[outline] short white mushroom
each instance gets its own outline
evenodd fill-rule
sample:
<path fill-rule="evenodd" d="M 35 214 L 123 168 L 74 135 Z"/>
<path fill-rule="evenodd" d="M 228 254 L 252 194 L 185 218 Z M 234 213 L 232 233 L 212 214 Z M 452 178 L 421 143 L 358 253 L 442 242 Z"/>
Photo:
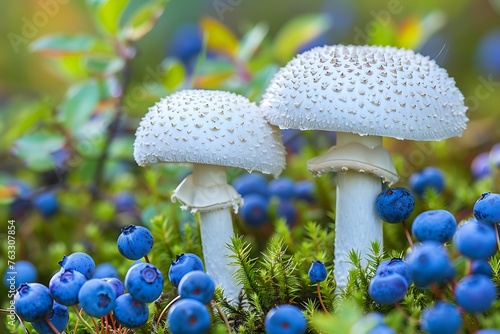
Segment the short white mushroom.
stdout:
<path fill-rule="evenodd" d="M 258 171 L 278 176 L 285 166 L 285 154 L 278 130 L 264 119 L 260 109 L 246 98 L 229 92 L 202 90 L 183 90 L 164 98 L 149 109 L 138 127 L 134 144 L 134 158 L 139 165 L 145 165 L 168 162 L 193 163 L 192 174 L 185 178 L 173 193 L 172 199 L 180 202 L 183 208 L 200 213 L 200 225 L 203 253 L 206 270 L 215 282 L 224 288 L 226 295 L 236 299 L 240 291 L 233 278 L 235 267 L 229 265 L 230 252 L 227 247 L 234 235 L 230 209 L 237 211 L 242 202 L 241 196 L 227 183 L 226 166 L 237 167 L 252 171 Z"/>
<path fill-rule="evenodd" d="M 441 68 L 432 60 L 412 51 L 390 47 L 368 46 L 336 46 L 318 47 L 295 57 L 274 76 L 264 95 L 261 105 L 269 122 L 282 128 L 337 131 L 337 145 L 321 156 L 308 160 L 308 169 L 317 176 L 327 172 L 337 172 L 335 263 L 334 274 L 339 288 L 346 287 L 349 266 L 347 254 L 353 248 L 365 257 L 373 240 L 382 241 L 382 225 L 376 214 L 374 206 L 375 198 L 381 190 L 381 179 L 392 185 L 399 178 L 388 152 L 381 146 L 383 136 L 400 139 L 423 140 L 438 140 L 461 135 L 465 129 L 467 120 L 463 96 L 445 70 Z"/>

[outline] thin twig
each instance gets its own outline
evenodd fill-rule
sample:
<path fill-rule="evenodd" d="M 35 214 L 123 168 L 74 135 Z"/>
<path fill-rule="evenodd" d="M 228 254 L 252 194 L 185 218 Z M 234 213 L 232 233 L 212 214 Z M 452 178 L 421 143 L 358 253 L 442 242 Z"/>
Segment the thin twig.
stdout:
<path fill-rule="evenodd" d="M 218 313 L 223 320 L 226 326 L 228 333 L 232 334 L 233 332 L 231 328 L 228 320 L 226 316 L 222 311 L 220 308 L 220 307 L 216 301 L 212 300 L 212 304 L 216 309 Z"/>
<path fill-rule="evenodd" d="M 96 334 L 96 333 L 92 328 L 90 324 L 82 317 L 81 313 L 83 310 L 84 309 L 78 310 L 79 309 L 75 306 L 77 305 L 73 305 L 73 307 L 77 316 L 82 323 L 84 323 L 85 327 L 86 327 L 92 332 L 90 333 Z"/>
<path fill-rule="evenodd" d="M 58 330 L 53 324 L 48 317 L 45 317 L 44 319 L 47 324 L 52 330 L 55 334 L 60 334 L 60 332 Z"/>
<path fill-rule="evenodd" d="M 330 315 L 330 314 L 326 307 L 325 306 L 323 301 L 321 292 L 320 288 L 320 284 L 321 283 L 317 282 L 317 292 L 320 303 L 322 307 L 326 314 Z"/>
<path fill-rule="evenodd" d="M 494 226 L 495 226 L 496 234 L 497 246 L 497 248 L 500 252 L 500 243 L 499 228 L 497 223 L 495 223 Z"/>
<path fill-rule="evenodd" d="M 15 311 L 14 313 L 16 317 L 19 321 L 21 325 L 27 334 L 29 334 L 29 332 L 25 326 L 24 323 L 20 317 Z M 0 312 L 11 313 L 11 310 L 1 309 L 0 308 Z"/>
<path fill-rule="evenodd" d="M 402 221 L 401 223 L 403 227 L 406 237 L 412 249 L 414 248 L 414 244 L 412 239 L 409 233 L 409 231 L 406 225 L 405 221 Z"/>
<path fill-rule="evenodd" d="M 156 325 L 156 327 L 159 327 L 160 322 L 165 313 L 176 301 L 180 299 L 180 296 L 175 297 L 172 301 L 168 303 L 164 309 L 163 309 L 158 318 Z"/>

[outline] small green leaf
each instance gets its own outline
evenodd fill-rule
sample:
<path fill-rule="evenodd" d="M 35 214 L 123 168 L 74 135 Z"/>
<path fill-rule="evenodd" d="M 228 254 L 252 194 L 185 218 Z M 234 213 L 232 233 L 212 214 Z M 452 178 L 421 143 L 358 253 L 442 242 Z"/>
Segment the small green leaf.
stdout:
<path fill-rule="evenodd" d="M 52 169 L 55 165 L 50 154 L 62 148 L 65 144 L 65 140 L 63 136 L 52 133 L 38 132 L 22 137 L 16 141 L 12 152 L 18 157 L 24 160 L 28 167 L 36 171 L 46 171 Z"/>
<path fill-rule="evenodd" d="M 165 87 L 170 90 L 174 90 L 181 85 L 184 81 L 186 77 L 186 71 L 183 64 L 179 61 L 175 59 L 167 58 L 162 62 L 161 66 L 164 71 L 162 78 L 162 82 Z"/>
<path fill-rule="evenodd" d="M 35 52 L 40 52 L 48 55 L 59 56 L 66 54 L 78 54 L 91 52 L 99 42 L 95 37 L 87 35 L 74 36 L 62 35 L 53 35 L 49 36 L 43 37 L 33 42 L 30 46 L 31 50 Z"/>
<path fill-rule="evenodd" d="M 94 56 L 90 56 L 85 58 L 84 57 L 84 62 L 85 66 L 91 74 L 99 74 L 104 76 L 108 76 L 116 73 L 123 69 L 125 64 L 122 58 L 113 58 Z"/>
<path fill-rule="evenodd" d="M 120 19 L 125 9 L 129 3 L 129 1 L 121 0 L 108 0 L 106 1 L 102 1 L 98 7 L 97 14 L 99 21 L 102 25 L 106 31 L 113 35 L 119 30 L 119 25 Z"/>
<path fill-rule="evenodd" d="M 279 32 L 275 39 L 274 47 L 276 58 L 282 63 L 288 62 L 297 52 L 300 47 L 324 33 L 331 28 L 331 21 L 325 14 L 307 14 L 295 18 L 286 24 Z"/>
<path fill-rule="evenodd" d="M 140 39 L 152 29 L 157 20 L 162 14 L 165 8 L 166 2 L 167 1 L 157 0 L 146 4 L 142 6 L 134 13 L 132 15 L 125 25 L 123 30 L 126 38 L 133 41 Z"/>
<path fill-rule="evenodd" d="M 242 38 L 238 52 L 238 58 L 243 62 L 249 61 L 256 51 L 259 48 L 268 32 L 269 28 L 267 24 L 261 23 L 256 25 L 249 31 Z"/>
<path fill-rule="evenodd" d="M 65 100 L 62 105 L 59 117 L 60 121 L 69 129 L 76 132 L 79 127 L 88 120 L 95 107 L 99 101 L 99 87 L 97 81 L 93 80 L 89 80 L 85 82 L 71 87 L 68 91 Z"/>

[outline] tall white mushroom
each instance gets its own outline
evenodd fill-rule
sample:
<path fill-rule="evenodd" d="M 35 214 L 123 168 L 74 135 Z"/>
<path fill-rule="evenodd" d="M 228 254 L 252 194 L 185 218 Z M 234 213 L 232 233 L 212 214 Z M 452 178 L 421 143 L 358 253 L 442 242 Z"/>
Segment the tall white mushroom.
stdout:
<path fill-rule="evenodd" d="M 229 92 L 202 90 L 183 90 L 164 98 L 149 109 L 138 127 L 134 144 L 134 158 L 139 165 L 144 165 L 168 162 L 193 163 L 193 173 L 183 180 L 174 192 L 172 199 L 180 201 L 183 209 L 190 209 L 192 213 L 199 212 L 203 253 L 206 270 L 215 282 L 224 288 L 226 294 L 235 299 L 240 291 L 233 278 L 235 267 L 230 265 L 228 245 L 234 233 L 230 211 L 231 207 L 236 213 L 243 200 L 232 186 L 227 183 L 226 166 L 237 167 L 252 171 L 258 171 L 278 176 L 285 167 L 285 152 L 277 129 L 265 120 L 260 109 L 246 98 Z"/>
<path fill-rule="evenodd" d="M 383 136 L 400 139 L 423 140 L 439 140 L 460 135 L 466 127 L 467 120 L 463 96 L 445 70 L 441 68 L 432 60 L 410 50 L 375 46 L 337 46 L 318 47 L 299 55 L 292 60 L 275 75 L 265 93 L 261 105 L 269 122 L 282 128 L 337 131 L 337 145 L 321 156 L 308 160 L 308 169 L 317 176 L 327 172 L 337 172 L 335 263 L 334 275 L 340 289 L 346 286 L 349 266 L 347 254 L 353 248 L 365 257 L 373 240 L 382 241 L 382 225 L 376 214 L 374 206 L 376 196 L 381 190 L 382 180 L 391 184 L 398 180 L 398 176 L 388 152 L 381 146 Z"/>

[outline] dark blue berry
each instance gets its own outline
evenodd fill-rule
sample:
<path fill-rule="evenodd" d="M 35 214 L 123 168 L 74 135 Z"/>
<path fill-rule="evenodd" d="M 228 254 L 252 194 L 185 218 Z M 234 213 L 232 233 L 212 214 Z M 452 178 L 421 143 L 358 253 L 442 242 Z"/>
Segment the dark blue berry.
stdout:
<path fill-rule="evenodd" d="M 472 259 L 486 259 L 493 255 L 497 251 L 496 237 L 496 233 L 493 225 L 481 223 L 474 219 L 470 219 L 469 221 L 459 226 L 453 240 L 454 245 L 461 254 Z"/>
<path fill-rule="evenodd" d="M 3 280 L 5 286 L 11 290 L 17 289 L 21 283 L 29 283 L 36 282 L 38 274 L 35 266 L 30 262 L 25 260 L 21 260 L 14 263 L 14 269 L 7 269 L 4 275 Z M 9 288 L 12 286 L 14 288 Z"/>
<path fill-rule="evenodd" d="M 283 305 L 279 305 L 268 312 L 265 319 L 265 327 L 266 333 L 271 334 L 301 334 L 306 333 L 307 325 L 306 319 L 301 310 L 293 305 L 289 305 L 285 304 Z"/>
<path fill-rule="evenodd" d="M 169 51 L 172 56 L 181 59 L 183 62 L 188 63 L 194 58 L 202 51 L 203 43 L 203 37 L 202 32 L 198 26 L 194 24 L 183 24 L 178 27 L 174 32 L 171 40 L 169 46 Z"/>
<path fill-rule="evenodd" d="M 262 196 L 266 198 L 269 196 L 267 189 L 267 182 L 265 178 L 261 174 L 255 173 L 247 173 L 235 179 L 232 184 L 235 189 L 240 195 L 244 197 L 248 195 L 258 195 Z"/>
<path fill-rule="evenodd" d="M 381 324 L 377 325 L 366 334 L 396 334 L 396 333 L 392 328 L 385 324 Z"/>
<path fill-rule="evenodd" d="M 128 294 L 123 294 L 116 299 L 115 305 L 113 311 L 114 316 L 118 323 L 122 325 L 127 328 L 135 328 L 143 326 L 147 322 L 149 315 L 149 310 L 147 304 L 133 299 L 131 295 L 127 293 Z"/>
<path fill-rule="evenodd" d="M 480 179 L 485 177 L 491 175 L 491 170 L 489 160 L 489 152 L 485 152 L 478 154 L 473 160 L 470 167 L 470 168 L 473 175 L 476 179 Z"/>
<path fill-rule="evenodd" d="M 497 28 L 490 31 L 482 37 L 477 48 L 477 63 L 480 67 L 484 74 L 491 75 L 500 75 L 500 29 Z"/>
<path fill-rule="evenodd" d="M 496 223 L 500 221 L 500 194 L 488 192 L 481 195 L 481 196 L 476 202 L 473 209 L 475 218 L 479 221 L 483 223 L 488 223 L 492 224 Z"/>
<path fill-rule="evenodd" d="M 383 304 L 393 304 L 403 299 L 406 294 L 408 288 L 408 284 L 405 278 L 399 274 L 393 273 L 383 273 L 378 275 L 374 276 L 370 283 L 368 291 L 371 298 L 378 303 Z"/>
<path fill-rule="evenodd" d="M 267 198 L 257 194 L 248 194 L 243 197 L 244 203 L 240 210 L 241 216 L 245 224 L 253 227 L 257 227 L 261 226 L 266 223 L 269 219 L 268 210 L 268 200 Z"/>
<path fill-rule="evenodd" d="M 287 226 L 292 227 L 297 222 L 298 218 L 298 212 L 294 205 L 292 201 L 287 199 L 280 199 L 278 205 L 276 209 L 276 216 L 285 220 Z"/>
<path fill-rule="evenodd" d="M 33 200 L 33 204 L 36 209 L 45 217 L 49 217 L 53 215 L 57 212 L 59 207 L 56 195 L 52 192 L 42 192 L 36 196 Z"/>
<path fill-rule="evenodd" d="M 147 255 L 151 249 L 153 245 L 154 241 L 153 237 L 150 231 L 146 227 L 132 225 L 128 225 L 121 229 L 121 233 L 118 238 L 117 243 L 118 249 L 121 254 L 125 257 L 132 260 L 137 260 Z"/>
<path fill-rule="evenodd" d="M 87 314 L 94 317 L 101 317 L 106 315 L 114 308 L 116 297 L 113 287 L 100 279 L 91 279 L 84 283 L 79 292 L 78 297 L 80 305 Z"/>
<path fill-rule="evenodd" d="M 54 301 L 51 314 L 48 317 L 48 319 L 61 334 L 67 326 L 69 319 L 69 312 L 66 306 L 60 304 Z M 36 331 L 40 334 L 56 334 L 50 327 L 44 319 L 41 320 L 34 321 L 30 323 Z"/>
<path fill-rule="evenodd" d="M 400 258 L 395 258 L 381 262 L 377 268 L 375 275 L 390 274 L 394 273 L 402 276 L 407 281 L 408 286 L 412 284 L 412 280 L 408 264 Z"/>
<path fill-rule="evenodd" d="M 302 180 L 304 181 L 299 181 L 294 184 L 294 197 L 297 199 L 305 201 L 309 203 L 313 203 L 316 201 L 315 194 L 315 188 L 314 183 L 308 180 Z"/>
<path fill-rule="evenodd" d="M 457 228 L 457 223 L 454 216 L 449 212 L 445 210 L 429 210 L 431 211 L 426 211 L 418 215 L 414 220 L 412 226 L 412 233 L 420 242 L 429 241 L 434 241 L 442 243 L 445 243 L 451 240 Z"/>
<path fill-rule="evenodd" d="M 181 299 L 173 304 L 169 310 L 167 316 L 167 323 L 172 334 L 205 334 L 209 332 L 211 322 L 210 313 L 205 305 L 197 300 L 191 299 Z"/>
<path fill-rule="evenodd" d="M 193 271 L 186 274 L 181 280 L 178 287 L 179 293 L 182 299 L 196 299 L 204 304 L 208 304 L 213 298 L 215 290 L 215 285 L 212 279 L 205 272 L 201 271 Z"/>
<path fill-rule="evenodd" d="M 482 313 L 487 311 L 491 306 L 496 297 L 497 291 L 495 286 L 489 278 L 483 275 L 471 275 L 465 277 L 456 284 L 454 291 L 457 304 L 463 308 L 467 313 Z"/>
<path fill-rule="evenodd" d="M 115 278 L 119 278 L 119 275 L 117 270 L 115 266 L 114 266 L 110 263 L 105 262 L 100 264 L 96 266 L 94 274 L 92 278 L 110 278 L 114 277 Z"/>
<path fill-rule="evenodd" d="M 127 273 L 124 281 L 126 290 L 130 293 L 135 300 L 146 303 L 152 302 L 158 298 L 162 292 L 164 280 L 161 273 L 154 265 L 147 263 L 139 263 L 130 268 Z"/>
<path fill-rule="evenodd" d="M 382 191 L 377 197 L 375 203 L 376 212 L 383 221 L 394 224 L 403 222 L 410 216 L 413 211 L 415 202 L 413 195 L 407 189 L 399 187 L 400 188 L 388 188 Z"/>
<path fill-rule="evenodd" d="M 487 276 L 488 278 L 492 278 L 493 276 L 493 270 L 490 264 L 487 260 L 481 259 L 477 260 L 471 261 L 471 266 L 470 270 L 472 274 L 479 274 Z"/>
<path fill-rule="evenodd" d="M 288 154 L 298 154 L 307 143 L 307 141 L 303 134 L 301 130 L 295 129 L 285 129 L 281 131 L 282 141 Z"/>
<path fill-rule="evenodd" d="M 49 287 L 50 293 L 53 299 L 57 302 L 63 305 L 70 306 L 78 304 L 78 294 L 80 289 L 87 280 L 84 275 L 77 271 L 72 269 L 66 270 L 62 269 L 52 277 L 49 283 Z"/>
<path fill-rule="evenodd" d="M 327 270 L 323 262 L 318 260 L 314 261 L 313 261 L 308 272 L 308 276 L 310 280 L 314 283 L 316 283 L 321 282 L 325 280 L 327 276 Z"/>
<path fill-rule="evenodd" d="M 435 167 L 428 167 L 419 173 L 412 174 L 409 180 L 410 187 L 412 188 L 413 192 L 417 194 L 419 197 L 423 197 L 427 189 L 432 189 L 438 194 L 442 192 L 444 188 L 445 184 L 445 179 L 444 175 L 440 169 Z"/>
<path fill-rule="evenodd" d="M 177 287 L 180 281 L 185 274 L 189 272 L 197 270 L 204 271 L 204 267 L 202 261 L 196 254 L 188 253 L 184 253 L 176 256 L 176 261 L 172 261 L 171 266 L 169 270 L 168 276 L 170 281 L 173 286 Z"/>
<path fill-rule="evenodd" d="M 450 266 L 451 266 L 447 251 L 445 249 L 442 244 L 432 241 L 427 241 L 419 245 L 415 246 L 411 253 L 407 256 L 406 261 L 409 266 L 411 276 L 416 286 L 420 288 L 427 288 L 430 284 L 437 283 L 441 283 L 450 277 Z"/>
<path fill-rule="evenodd" d="M 285 199 L 289 200 L 293 197 L 294 193 L 294 182 L 290 178 L 282 177 L 281 178 L 275 179 L 269 182 L 268 187 L 267 186 L 268 191 L 271 196 L 275 196 L 281 199 Z"/>
<path fill-rule="evenodd" d="M 436 304 L 423 310 L 421 317 L 422 328 L 429 334 L 456 334 L 459 330 L 461 328 L 462 322 L 460 313 L 457 307 L 447 302 L 436 302 Z"/>
<path fill-rule="evenodd" d="M 132 213 L 134 212 L 136 208 L 136 204 L 135 200 L 134 195 L 128 192 L 119 192 L 114 199 L 114 202 L 117 212 L 128 212 Z"/>
<path fill-rule="evenodd" d="M 115 292 L 115 295 L 117 298 L 123 294 L 124 294 L 125 288 L 123 284 L 119 279 L 115 278 L 103 278 L 101 279 L 110 285 L 111 285 Z"/>
<path fill-rule="evenodd" d="M 68 270 L 70 269 L 78 271 L 84 275 L 87 279 L 91 279 L 94 273 L 95 269 L 95 263 L 93 259 L 88 254 L 81 252 L 75 252 L 68 256 L 64 256 L 62 260 L 58 263 L 63 269 Z"/>
<path fill-rule="evenodd" d="M 500 334 L 500 330 L 495 329 L 491 329 L 485 328 L 487 329 L 478 330 L 480 331 L 475 332 L 475 334 Z"/>
<path fill-rule="evenodd" d="M 43 319 L 52 312 L 53 300 L 47 287 L 38 283 L 22 283 L 18 288 L 14 297 L 15 311 L 23 320 L 30 322 Z"/>

